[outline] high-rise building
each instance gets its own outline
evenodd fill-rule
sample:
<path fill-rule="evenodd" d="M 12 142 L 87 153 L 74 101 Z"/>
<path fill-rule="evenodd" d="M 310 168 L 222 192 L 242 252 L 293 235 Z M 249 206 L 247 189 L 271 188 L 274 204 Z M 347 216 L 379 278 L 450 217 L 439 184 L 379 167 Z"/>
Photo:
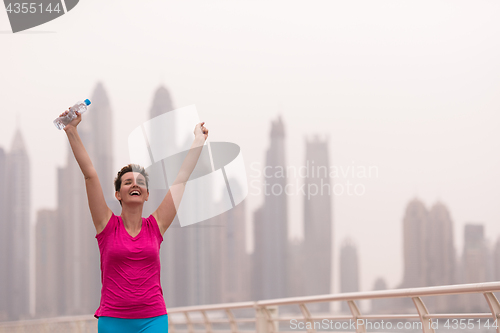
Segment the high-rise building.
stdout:
<path fill-rule="evenodd" d="M 442 202 L 437 202 L 431 208 L 429 214 L 429 224 L 427 230 L 427 258 L 426 286 L 432 286 L 449 285 L 457 283 L 455 274 L 456 270 L 456 261 L 453 237 L 453 223 L 447 208 Z M 432 311 L 437 311 L 442 312 L 450 309 L 450 297 L 435 297 L 430 299 L 426 302 L 428 307 Z"/>
<path fill-rule="evenodd" d="M 270 135 L 271 141 L 266 154 L 266 171 L 264 175 L 264 202 L 258 219 L 254 220 L 256 233 L 254 239 L 255 243 L 254 247 L 257 251 L 254 256 L 255 261 L 253 269 L 259 271 L 256 282 L 257 293 L 260 299 L 269 299 L 287 297 L 287 245 L 288 226 L 287 203 L 287 196 L 285 192 L 287 181 L 285 157 L 285 132 L 282 118 L 278 117 L 277 121 L 273 121 Z"/>
<path fill-rule="evenodd" d="M 403 222 L 404 265 L 404 274 L 402 288 L 421 287 L 425 287 L 427 282 L 428 262 L 428 253 L 427 255 L 428 241 L 429 215 L 423 203 L 419 200 L 415 198 L 407 205 Z"/>
<path fill-rule="evenodd" d="M 348 239 L 344 241 L 340 250 L 340 292 L 342 293 L 359 292 L 359 264 L 357 250 L 352 240 Z M 347 302 L 341 302 L 341 308 L 343 312 L 351 312 Z"/>
<path fill-rule="evenodd" d="M 170 93 L 164 86 L 160 86 L 156 91 L 153 99 L 153 103 L 150 110 L 150 119 L 154 118 L 166 112 L 174 110 L 173 102 Z"/>
<path fill-rule="evenodd" d="M 415 198 L 407 204 L 403 221 L 403 254 L 404 264 L 403 281 L 398 288 L 405 288 L 422 287 L 426 286 L 427 281 L 428 263 L 428 246 L 429 214 L 424 204 L 416 198 Z M 392 301 L 395 311 L 403 313 L 414 306 L 410 299 L 400 298 Z"/>
<path fill-rule="evenodd" d="M 253 212 L 253 220 L 254 228 L 253 232 L 254 238 L 254 243 L 253 252 L 250 257 L 251 259 L 251 300 L 257 301 L 263 299 L 264 297 L 262 282 L 264 278 L 264 275 L 262 269 L 263 265 L 264 253 L 262 244 L 264 236 L 263 209 L 262 205 Z"/>
<path fill-rule="evenodd" d="M 408 204 L 403 221 L 404 263 L 404 274 L 403 281 L 400 287 L 405 288 L 446 285 L 458 283 L 456 258 L 453 237 L 453 223 L 449 212 L 446 206 L 440 202 L 435 203 L 429 212 L 420 200 L 415 198 Z M 431 311 L 448 311 L 454 302 L 452 297 L 434 297 L 425 302 Z M 413 306 L 410 301 L 401 299 L 398 308 L 409 307 Z"/>
<path fill-rule="evenodd" d="M 478 283 L 490 281 L 491 279 L 489 268 L 491 267 L 489 255 L 489 250 L 484 235 L 484 226 L 480 224 L 469 224 L 471 223 L 465 225 L 464 234 L 464 246 L 462 259 L 463 263 L 463 275 L 465 280 L 464 283 Z M 489 310 L 488 306 L 481 294 L 464 294 L 462 296 L 463 304 L 462 302 L 463 311 L 474 312 L 488 311 Z"/>
<path fill-rule="evenodd" d="M 44 209 L 37 212 L 35 244 L 36 248 L 35 255 L 35 267 L 36 283 L 35 288 L 36 292 L 35 301 L 35 311 L 37 316 L 50 317 L 56 317 L 58 313 L 57 297 L 53 297 L 57 294 L 59 286 L 54 278 L 59 270 L 59 264 L 57 260 L 57 255 L 60 250 L 57 246 L 57 211 Z"/>
<path fill-rule="evenodd" d="M 247 285 L 250 282 L 248 276 L 249 271 L 248 266 L 248 261 L 245 249 L 245 202 L 243 201 L 237 206 L 219 215 L 197 224 L 199 226 L 194 231 L 199 234 L 200 238 L 204 244 L 204 250 L 208 256 L 202 254 L 198 254 L 203 270 L 200 270 L 200 279 L 205 280 L 197 282 L 204 291 L 201 294 L 205 303 L 211 304 L 243 301 L 249 296 Z M 215 190 L 225 193 L 227 193 L 226 187 Z"/>
<path fill-rule="evenodd" d="M 451 219 L 450 214 L 447 208 L 443 203 L 437 202 L 432 207 L 429 214 L 429 223 L 427 232 L 428 238 L 428 253 L 427 286 L 449 285 L 455 283 L 454 277 L 455 267 L 455 251 L 453 239 L 453 223 Z"/>
<path fill-rule="evenodd" d="M 222 238 L 220 242 L 222 250 L 222 263 L 220 271 L 214 270 L 212 281 L 213 284 L 222 286 L 221 290 L 222 298 L 219 300 L 223 302 L 238 302 L 248 300 L 250 296 L 249 289 L 250 280 L 249 275 L 250 272 L 248 256 L 246 252 L 245 221 L 245 201 L 243 201 L 232 209 L 220 215 L 220 227 L 214 230 L 215 234 L 214 239 L 219 233 Z M 217 256 L 212 256 L 212 260 L 217 260 Z"/>
<path fill-rule="evenodd" d="M 306 140 L 306 162 L 307 176 L 304 178 L 306 193 L 304 197 L 304 213 L 303 217 L 304 229 L 304 247 L 305 255 L 304 270 L 309 273 L 304 276 L 305 296 L 313 295 L 328 294 L 331 292 L 332 233 L 332 191 L 329 173 L 329 161 L 328 144 L 326 140 L 321 140 L 317 135 L 311 140 Z M 310 311 L 329 311 L 329 303 L 317 303 L 309 305 Z"/>
<path fill-rule="evenodd" d="M 288 258 L 287 256 L 288 262 L 287 268 L 288 270 L 287 297 L 294 297 L 305 296 L 305 278 L 308 273 L 305 269 L 305 260 L 304 241 L 297 238 L 293 238 L 288 243 L 288 252 L 287 250 Z M 295 309 L 298 313 L 301 310 L 297 308 Z M 308 304 L 308 308 L 309 308 L 311 304 Z"/>
<path fill-rule="evenodd" d="M 7 312 L 9 320 L 26 319 L 30 317 L 29 312 L 29 283 L 30 213 L 31 206 L 30 181 L 30 166 L 29 159 L 20 129 L 16 129 L 11 149 L 7 157 L 7 176 L 6 187 L 9 193 L 6 197 L 7 209 L 7 227 L 4 231 L 7 235 L 7 246 L 8 250 L 7 261 L 7 289 L 2 298 L 6 299 L 8 303 Z"/>
<path fill-rule="evenodd" d="M 9 236 L 6 231 L 10 229 L 9 224 L 7 208 L 7 186 L 0 186 L 0 230 L 4 230 L 4 232 L 0 233 L 0 295 L 7 295 L 8 285 L 8 257 L 10 252 L 8 247 L 9 243 Z M 7 155 L 2 147 L 0 147 L 0 184 L 6 184 L 8 179 L 7 174 Z M 7 297 L 0 297 L 0 322 L 8 319 L 7 311 L 9 304 Z"/>
<path fill-rule="evenodd" d="M 227 267 L 227 247 L 228 243 L 227 234 L 228 229 L 233 221 L 233 212 L 231 210 L 203 222 L 203 235 L 208 241 L 206 250 L 209 255 L 206 259 L 209 264 L 206 268 L 206 280 L 204 286 L 207 288 L 206 303 L 210 304 L 225 303 L 224 298 L 228 295 L 224 292 L 229 288 L 234 290 L 234 285 L 243 281 L 229 281 L 228 276 L 235 267 Z"/>
<path fill-rule="evenodd" d="M 63 315 L 89 314 L 90 310 L 84 301 L 85 293 L 94 293 L 96 290 L 89 290 L 85 278 L 89 272 L 83 272 L 84 262 L 89 256 L 83 252 L 85 242 L 90 242 L 95 235 L 95 229 L 90 215 L 83 176 L 68 144 L 67 162 L 66 166 L 58 169 L 58 232 L 59 254 L 62 265 L 60 272 L 61 276 L 60 287 L 60 296 L 62 300 L 60 307 Z M 85 133 L 84 126 L 79 127 L 78 131 L 83 140 Z M 99 257 L 95 258 L 99 263 Z M 84 119 L 81 124 L 85 123 Z"/>
<path fill-rule="evenodd" d="M 493 279 L 496 281 L 500 281 L 500 237 L 498 237 L 493 250 L 493 275 Z"/>

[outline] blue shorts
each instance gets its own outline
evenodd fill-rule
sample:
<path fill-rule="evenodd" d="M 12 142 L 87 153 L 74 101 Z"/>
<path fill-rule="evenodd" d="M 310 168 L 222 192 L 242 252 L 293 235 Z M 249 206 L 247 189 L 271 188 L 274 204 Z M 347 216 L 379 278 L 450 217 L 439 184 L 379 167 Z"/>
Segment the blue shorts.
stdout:
<path fill-rule="evenodd" d="M 98 319 L 98 333 L 117 333 L 115 332 L 124 333 L 168 333 L 168 314 L 149 318 L 133 319 L 129 319 L 101 316 Z"/>

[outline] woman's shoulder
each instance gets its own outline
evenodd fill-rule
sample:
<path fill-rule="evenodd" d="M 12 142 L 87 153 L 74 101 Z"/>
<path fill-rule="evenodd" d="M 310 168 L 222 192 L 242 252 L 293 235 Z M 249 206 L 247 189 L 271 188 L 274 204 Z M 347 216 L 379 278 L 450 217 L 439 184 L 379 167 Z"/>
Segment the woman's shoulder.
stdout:
<path fill-rule="evenodd" d="M 153 215 L 151 214 L 149 217 L 145 218 L 143 219 L 145 219 L 148 226 L 148 228 L 152 229 L 160 238 L 162 240 L 163 240 L 163 236 L 161 235 L 160 228 L 157 221 Z"/>
<path fill-rule="evenodd" d="M 117 224 L 119 220 L 119 216 L 117 216 L 112 212 L 111 211 L 111 216 L 104 226 L 104 228 L 98 233 L 97 233 L 95 237 L 97 238 L 101 237 L 109 232 L 109 230 L 114 228 Z"/>

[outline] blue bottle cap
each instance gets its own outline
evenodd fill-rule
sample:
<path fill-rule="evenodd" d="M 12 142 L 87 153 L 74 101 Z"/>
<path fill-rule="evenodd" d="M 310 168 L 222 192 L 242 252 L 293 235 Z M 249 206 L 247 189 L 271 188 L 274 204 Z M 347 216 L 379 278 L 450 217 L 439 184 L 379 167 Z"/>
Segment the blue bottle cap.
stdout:
<path fill-rule="evenodd" d="M 87 106 L 91 104 L 91 101 L 89 99 L 85 99 L 85 101 L 84 101 Z"/>

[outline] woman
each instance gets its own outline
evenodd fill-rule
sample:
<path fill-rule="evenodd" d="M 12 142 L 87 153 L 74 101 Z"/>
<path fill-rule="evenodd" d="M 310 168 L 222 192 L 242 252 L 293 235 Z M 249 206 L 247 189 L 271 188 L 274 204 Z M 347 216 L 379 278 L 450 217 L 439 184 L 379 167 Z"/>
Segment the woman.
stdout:
<path fill-rule="evenodd" d="M 81 120 L 81 114 L 77 113 L 77 117 L 64 128 L 74 155 L 85 178 L 87 196 L 92 219 L 95 226 L 101 259 L 101 277 L 102 285 L 100 305 L 94 315 L 98 320 L 98 333 L 114 332 L 127 333 L 168 333 L 168 318 L 160 281 L 160 266 L 159 249 L 165 232 L 171 224 L 176 214 L 176 210 L 181 200 L 187 182 L 198 160 L 204 143 L 208 136 L 208 130 L 203 126 L 204 122 L 197 124 L 194 131 L 195 139 L 182 165 L 178 175 L 159 207 L 147 218 L 142 218 L 143 204 L 149 198 L 148 183 L 148 176 L 144 168 L 131 163 L 120 170 L 115 180 L 115 196 L 122 206 L 121 216 L 115 216 L 106 203 L 98 176 L 78 134 L 77 127 Z M 69 112 L 65 111 L 61 116 Z"/>

